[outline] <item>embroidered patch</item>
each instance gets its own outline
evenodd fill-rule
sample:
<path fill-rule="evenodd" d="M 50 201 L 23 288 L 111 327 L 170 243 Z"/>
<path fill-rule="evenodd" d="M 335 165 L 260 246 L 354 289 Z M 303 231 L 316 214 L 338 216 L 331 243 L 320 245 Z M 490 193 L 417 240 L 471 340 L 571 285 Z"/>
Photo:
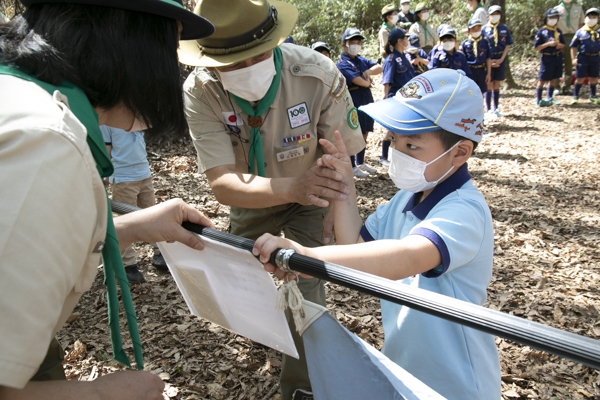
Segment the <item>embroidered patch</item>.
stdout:
<path fill-rule="evenodd" d="M 280 162 L 295 158 L 297 157 L 304 156 L 305 152 L 302 146 L 299 146 L 294 148 L 277 153 L 277 161 Z"/>
<path fill-rule="evenodd" d="M 289 123 L 291 128 L 293 129 L 310 123 L 310 117 L 308 112 L 308 108 L 306 103 L 301 103 L 287 109 Z"/>
<path fill-rule="evenodd" d="M 414 98 L 419 99 L 423 96 L 417 94 L 418 88 L 419 90 L 419 86 L 417 83 L 413 82 L 409 82 L 409 83 L 402 87 L 400 90 L 401 95 L 406 98 Z"/>
<path fill-rule="evenodd" d="M 348 112 L 347 117 L 347 121 L 349 126 L 354 130 L 358 129 L 359 128 L 359 124 L 358 113 L 356 107 L 354 107 Z"/>
<path fill-rule="evenodd" d="M 346 86 L 346 82 L 344 76 L 338 71 L 334 80 L 330 94 L 335 98 L 337 98 L 343 93 L 344 89 Z"/>
<path fill-rule="evenodd" d="M 237 126 L 233 125 L 227 125 L 227 126 L 232 133 L 237 135 L 240 134 L 241 130 Z"/>
<path fill-rule="evenodd" d="M 223 111 L 222 114 L 225 124 L 229 125 L 240 126 L 244 125 L 244 122 L 242 118 L 239 114 L 235 114 L 234 112 Z"/>

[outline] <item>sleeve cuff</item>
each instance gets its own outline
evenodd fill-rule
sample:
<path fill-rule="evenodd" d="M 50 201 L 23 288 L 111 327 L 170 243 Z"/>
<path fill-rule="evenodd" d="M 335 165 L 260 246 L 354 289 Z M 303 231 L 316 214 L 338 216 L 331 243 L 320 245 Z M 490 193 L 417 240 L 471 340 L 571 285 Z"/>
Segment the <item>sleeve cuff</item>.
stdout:
<path fill-rule="evenodd" d="M 370 233 L 365 225 L 363 225 L 360 232 L 360 235 L 364 242 L 374 241 L 375 240 Z"/>
<path fill-rule="evenodd" d="M 437 248 L 441 256 L 442 261 L 441 265 L 422 274 L 424 277 L 431 278 L 439 277 L 441 275 L 446 272 L 450 264 L 450 257 L 448 249 L 445 243 L 441 237 L 435 232 L 429 229 L 425 228 L 417 228 L 410 232 L 411 235 L 419 235 L 424 237 L 430 240 Z M 362 236 L 362 230 L 361 233 Z"/>

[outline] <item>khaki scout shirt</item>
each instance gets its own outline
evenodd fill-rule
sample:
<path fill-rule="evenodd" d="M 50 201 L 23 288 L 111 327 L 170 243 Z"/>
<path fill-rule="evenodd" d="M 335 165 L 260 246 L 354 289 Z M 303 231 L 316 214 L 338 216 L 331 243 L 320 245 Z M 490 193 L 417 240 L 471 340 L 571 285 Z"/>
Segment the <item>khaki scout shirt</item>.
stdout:
<path fill-rule="evenodd" d="M 300 46 L 288 44 L 280 46 L 282 53 L 281 85 L 273 103 L 263 116 L 262 135 L 266 178 L 296 177 L 310 168 L 324 152 L 318 144 L 318 138 L 325 138 L 335 143 L 333 135 L 335 130 L 340 130 L 349 154 L 354 154 L 366 147 L 357 120 L 356 110 L 349 95 L 345 81 L 333 62 L 314 51 Z M 184 85 L 186 114 L 191 134 L 198 156 L 198 164 L 200 173 L 219 166 L 235 164 L 236 172 L 248 173 L 248 155 L 251 128 L 248 124 L 248 117 L 240 108 L 213 74 L 202 68 L 197 68 L 188 78 Z"/>
<path fill-rule="evenodd" d="M 107 211 L 106 194 L 93 157 L 86 141 L 87 131 L 70 110 L 65 96 L 57 91 L 52 95 L 35 84 L 12 76 L 0 75 L 0 194 L 0 322 L 0 385 L 23 388 L 39 367 L 46 354 L 50 341 L 71 313 L 80 297 L 91 286 L 100 263 L 99 242 L 103 242 L 106 234 Z"/>
<path fill-rule="evenodd" d="M 567 25 L 567 11 L 565 7 L 561 5 L 556 6 L 555 9 L 559 11 L 561 15 L 557 24 L 557 28 L 561 30 L 563 34 L 574 35 L 578 29 L 582 27 L 584 23 L 585 17 L 583 9 L 581 5 L 573 3 L 572 1 L 570 11 L 570 25 Z M 568 48 L 569 43 L 565 44 Z"/>
<path fill-rule="evenodd" d="M 378 37 L 380 54 L 381 58 L 386 56 L 386 47 L 388 40 L 390 32 L 387 27 L 386 27 L 382 25 L 378 33 Z"/>

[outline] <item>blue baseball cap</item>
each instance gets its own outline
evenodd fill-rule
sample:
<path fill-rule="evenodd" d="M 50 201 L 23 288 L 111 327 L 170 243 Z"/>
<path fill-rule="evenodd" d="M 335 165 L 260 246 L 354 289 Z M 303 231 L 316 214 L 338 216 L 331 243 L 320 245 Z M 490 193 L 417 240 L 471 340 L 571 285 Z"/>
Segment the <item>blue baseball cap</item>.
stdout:
<path fill-rule="evenodd" d="M 409 37 L 410 48 L 411 47 L 419 48 L 421 47 L 420 44 L 419 36 L 416 34 L 411 34 Z"/>
<path fill-rule="evenodd" d="M 359 107 L 359 109 L 367 114 L 384 127 L 397 134 L 408 135 L 419 134 L 442 129 L 473 141 L 480 142 L 482 138 L 484 113 L 482 99 L 482 93 L 476 83 L 465 75 L 464 71 L 440 68 L 428 71 L 412 79 L 399 90 L 394 97 Z"/>
<path fill-rule="evenodd" d="M 450 36 L 454 38 L 456 38 L 456 32 L 454 28 L 453 28 L 449 25 L 448 25 L 441 29 L 439 34 L 438 34 L 440 38 L 446 36 Z"/>
<path fill-rule="evenodd" d="M 348 40 L 356 38 L 363 40 L 365 39 L 360 30 L 356 28 L 347 28 L 342 35 L 342 44 L 346 42 Z"/>
<path fill-rule="evenodd" d="M 600 15 L 599 9 L 594 7 L 587 10 L 586 9 L 585 16 L 587 16 L 593 13 Z"/>
<path fill-rule="evenodd" d="M 468 22 L 468 29 L 470 29 L 476 26 L 480 26 L 483 25 L 480 19 L 476 18 L 472 19 Z"/>
<path fill-rule="evenodd" d="M 317 41 L 311 45 L 311 49 L 314 50 L 318 51 L 320 49 L 324 49 L 330 52 L 330 48 L 328 44 L 326 42 L 322 41 Z"/>
<path fill-rule="evenodd" d="M 441 31 L 446 28 L 448 27 L 452 27 L 448 24 L 442 24 L 438 26 L 436 30 L 436 34 L 439 36 Z"/>
<path fill-rule="evenodd" d="M 549 8 L 544 14 L 544 22 L 546 22 L 548 18 L 553 17 L 561 18 L 560 17 L 560 11 L 554 8 Z"/>
<path fill-rule="evenodd" d="M 402 39 L 406 37 L 406 32 L 404 29 L 400 28 L 396 28 L 389 32 L 388 41 L 391 45 L 395 45 L 399 39 Z"/>

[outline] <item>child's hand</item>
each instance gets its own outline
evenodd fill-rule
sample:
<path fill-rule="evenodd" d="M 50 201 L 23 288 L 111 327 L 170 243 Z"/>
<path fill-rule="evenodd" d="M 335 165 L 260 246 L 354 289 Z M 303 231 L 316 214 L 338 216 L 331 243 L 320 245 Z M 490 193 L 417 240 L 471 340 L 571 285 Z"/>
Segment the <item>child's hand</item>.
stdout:
<path fill-rule="evenodd" d="M 336 143 L 335 145 L 326 139 L 320 139 L 319 143 L 322 145 L 328 154 L 323 156 L 317 160 L 317 166 L 324 167 L 334 170 L 342 175 L 342 182 L 347 185 L 353 184 L 353 173 L 349 155 L 348 154 L 343 140 L 339 131 L 335 131 L 334 135 Z"/>
<path fill-rule="evenodd" d="M 270 257 L 272 252 L 279 248 L 283 249 L 286 248 L 290 248 L 295 249 L 296 253 L 304 255 L 306 249 L 301 245 L 293 241 L 279 237 L 266 233 L 257 239 L 252 250 L 253 255 L 257 256 L 260 262 L 264 264 L 264 269 L 268 272 L 272 273 L 280 279 L 288 281 L 288 273 L 282 270 L 276 265 L 269 262 Z M 298 273 L 297 275 L 307 278 L 311 278 L 311 276 Z"/>

